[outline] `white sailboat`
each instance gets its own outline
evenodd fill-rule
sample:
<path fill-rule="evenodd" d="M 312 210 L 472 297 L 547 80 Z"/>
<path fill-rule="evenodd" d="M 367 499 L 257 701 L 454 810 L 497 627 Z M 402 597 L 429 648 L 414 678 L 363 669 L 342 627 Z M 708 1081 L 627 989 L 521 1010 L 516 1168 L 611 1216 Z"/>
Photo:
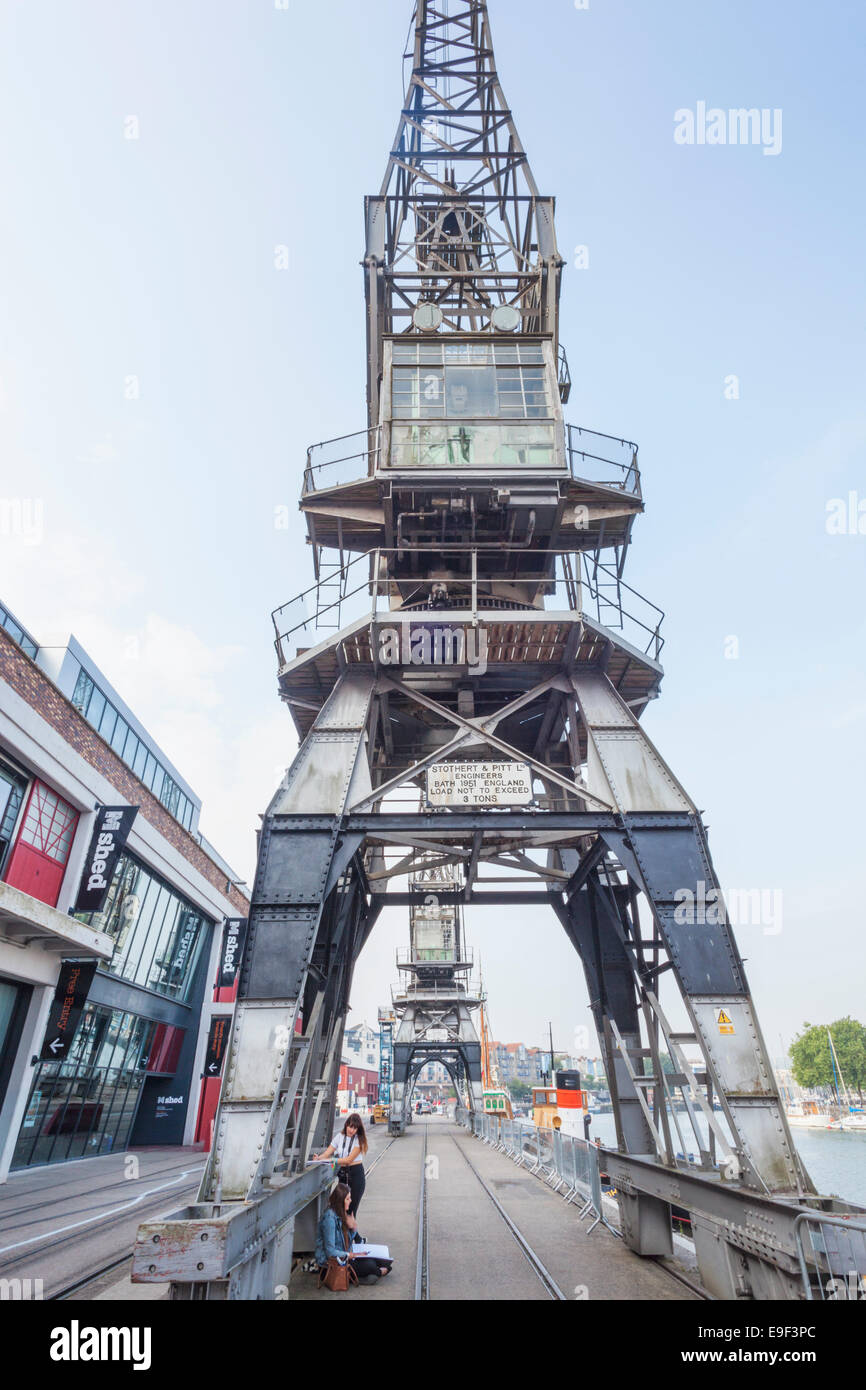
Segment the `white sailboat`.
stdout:
<path fill-rule="evenodd" d="M 815 1129 L 826 1129 L 839 1127 L 839 1123 L 821 1101 L 796 1099 L 787 1105 L 787 1116 L 789 1124 L 795 1127 Z"/>

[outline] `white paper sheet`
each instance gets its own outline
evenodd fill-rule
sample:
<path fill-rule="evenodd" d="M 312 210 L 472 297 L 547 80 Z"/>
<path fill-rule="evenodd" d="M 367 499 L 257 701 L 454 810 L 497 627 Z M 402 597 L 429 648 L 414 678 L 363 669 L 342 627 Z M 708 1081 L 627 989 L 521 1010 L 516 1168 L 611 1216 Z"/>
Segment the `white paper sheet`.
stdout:
<path fill-rule="evenodd" d="M 353 1253 L 357 1256 L 368 1257 L 378 1260 L 385 1261 L 391 1261 L 389 1247 L 382 1245 L 355 1244 L 352 1248 Z"/>

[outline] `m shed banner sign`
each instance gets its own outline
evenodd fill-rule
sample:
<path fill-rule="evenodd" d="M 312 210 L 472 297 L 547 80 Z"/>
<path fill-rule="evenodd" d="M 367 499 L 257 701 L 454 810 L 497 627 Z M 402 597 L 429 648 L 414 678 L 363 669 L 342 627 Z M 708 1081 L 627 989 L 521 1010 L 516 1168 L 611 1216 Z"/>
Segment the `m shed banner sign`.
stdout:
<path fill-rule="evenodd" d="M 91 913 L 101 911 L 117 860 L 126 842 L 139 807 L 111 807 L 103 806 L 99 810 L 73 912 L 78 913 Z"/>
<path fill-rule="evenodd" d="M 219 988 L 232 988 L 235 983 L 243 960 L 248 918 L 226 919 L 223 937 L 223 945 L 218 982 Z"/>

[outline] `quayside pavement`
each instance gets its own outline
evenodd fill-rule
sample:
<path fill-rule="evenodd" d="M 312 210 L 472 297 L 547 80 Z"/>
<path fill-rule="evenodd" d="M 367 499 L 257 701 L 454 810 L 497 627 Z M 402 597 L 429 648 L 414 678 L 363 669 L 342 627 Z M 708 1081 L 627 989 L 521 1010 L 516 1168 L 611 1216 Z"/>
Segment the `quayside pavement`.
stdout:
<path fill-rule="evenodd" d="M 569 1204 L 537 1178 L 444 1117 L 416 1117 L 403 1137 L 391 1138 L 383 1125 L 370 1128 L 366 1191 L 360 1210 L 359 1228 L 368 1240 L 388 1246 L 395 1264 L 391 1273 L 374 1286 L 358 1286 L 348 1296 L 354 1301 L 487 1301 L 612 1300 L 689 1301 L 696 1296 L 661 1266 L 637 1257 L 601 1225 L 590 1234 L 591 1217 L 580 1221 L 578 1205 Z M 172 1149 L 138 1151 L 21 1172 L 0 1188 L 0 1280 L 41 1280 L 39 1297 L 52 1298 L 66 1291 L 70 1301 L 146 1301 L 166 1299 L 169 1286 L 130 1283 L 130 1256 L 139 1222 L 168 1214 L 194 1199 L 205 1160 L 200 1151 Z M 297 1268 L 290 1284 L 290 1299 L 302 1301 L 344 1297 L 318 1290 L 317 1277 Z"/>
<path fill-rule="evenodd" d="M 373 1286 L 359 1286 L 349 1293 L 353 1300 L 505 1301 L 605 1300 L 690 1301 L 697 1297 L 660 1265 L 640 1259 L 602 1225 L 589 1234 L 591 1219 L 579 1220 L 579 1209 L 546 1187 L 543 1182 L 443 1117 L 417 1117 L 404 1135 L 392 1141 L 382 1130 L 372 1130 L 367 1188 L 359 1212 L 359 1227 L 366 1240 L 388 1246 L 395 1265 L 389 1275 Z M 295 1270 L 289 1297 L 298 1300 L 343 1298 L 318 1289 L 316 1276 Z M 506 1216 L 522 1239 L 521 1245 Z"/>
<path fill-rule="evenodd" d="M 0 1280 L 30 1280 L 31 1296 L 49 1299 L 94 1273 L 105 1271 L 97 1284 L 88 1285 L 80 1295 L 86 1301 L 104 1296 L 147 1300 L 164 1296 L 167 1286 L 130 1285 L 128 1265 L 139 1222 L 173 1211 L 195 1199 L 206 1159 L 200 1150 L 173 1148 L 144 1149 L 14 1172 L 0 1188 Z M 113 1270 L 105 1268 L 120 1260 L 125 1262 Z"/>

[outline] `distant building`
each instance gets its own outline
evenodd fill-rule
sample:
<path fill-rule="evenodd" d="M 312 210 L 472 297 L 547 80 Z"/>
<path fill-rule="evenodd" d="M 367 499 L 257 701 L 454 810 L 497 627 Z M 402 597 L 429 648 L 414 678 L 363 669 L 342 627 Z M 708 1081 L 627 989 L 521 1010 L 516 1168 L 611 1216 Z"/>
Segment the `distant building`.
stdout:
<path fill-rule="evenodd" d="M 511 1082 L 518 1081 L 529 1086 L 539 1083 L 549 1062 L 549 1053 L 539 1048 L 528 1048 L 522 1043 L 505 1044 L 494 1041 L 492 1047 L 503 1084 L 507 1085 Z"/>
<path fill-rule="evenodd" d="M 587 1082 L 602 1081 L 606 1079 L 605 1069 L 602 1059 L 597 1057 L 589 1057 L 585 1055 L 566 1057 L 566 1069 L 579 1072 L 583 1080 Z"/>
<path fill-rule="evenodd" d="M 429 1062 L 419 1074 L 416 1085 L 419 1090 L 430 1095 L 437 1095 L 441 1091 L 445 1094 L 450 1094 L 454 1088 L 454 1084 L 450 1075 L 444 1065 L 440 1062 Z"/>
<path fill-rule="evenodd" d="M 246 918 L 249 904 L 234 872 L 197 831 L 201 803 L 186 781 L 73 637 L 64 648 L 43 648 L 5 607 L 0 606 L 0 1183 L 12 1169 L 110 1154 L 138 1145 L 208 1144 L 221 1067 L 210 1053 L 210 1081 L 206 1069 L 211 1022 L 225 1040 L 237 987 L 215 989 L 225 918 Z M 75 913 L 81 891 L 90 887 L 92 908 Z M 109 840 L 117 853 L 105 862 Z"/>
<path fill-rule="evenodd" d="M 345 1030 L 343 1045 L 343 1058 L 359 1066 L 378 1071 L 379 1061 L 379 1031 L 370 1027 L 365 1022 Z"/>
<path fill-rule="evenodd" d="M 377 1103 L 379 1076 L 379 1031 L 363 1023 L 345 1031 L 344 1037 L 337 1097 L 337 1103 L 341 1112 L 370 1109 Z"/>

